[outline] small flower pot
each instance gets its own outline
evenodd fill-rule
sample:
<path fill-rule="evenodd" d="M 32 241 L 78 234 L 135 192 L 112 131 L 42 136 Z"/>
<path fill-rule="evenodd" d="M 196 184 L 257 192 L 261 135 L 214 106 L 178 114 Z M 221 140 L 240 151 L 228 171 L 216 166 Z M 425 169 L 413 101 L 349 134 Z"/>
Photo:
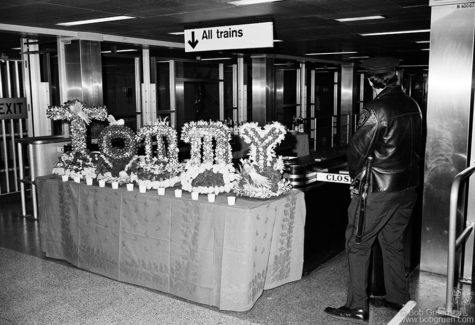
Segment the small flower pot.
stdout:
<path fill-rule="evenodd" d="M 235 205 L 236 199 L 236 197 L 234 196 L 229 196 L 228 198 L 227 196 L 228 205 Z"/>

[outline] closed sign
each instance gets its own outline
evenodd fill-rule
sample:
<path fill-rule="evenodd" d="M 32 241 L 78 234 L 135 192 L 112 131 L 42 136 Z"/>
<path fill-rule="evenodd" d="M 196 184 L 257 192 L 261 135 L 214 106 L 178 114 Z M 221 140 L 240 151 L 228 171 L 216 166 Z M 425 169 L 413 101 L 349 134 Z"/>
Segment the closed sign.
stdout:
<path fill-rule="evenodd" d="M 351 184 L 352 179 L 349 175 L 341 174 L 321 173 L 317 173 L 316 177 L 318 181 L 331 182 L 338 183 Z"/>

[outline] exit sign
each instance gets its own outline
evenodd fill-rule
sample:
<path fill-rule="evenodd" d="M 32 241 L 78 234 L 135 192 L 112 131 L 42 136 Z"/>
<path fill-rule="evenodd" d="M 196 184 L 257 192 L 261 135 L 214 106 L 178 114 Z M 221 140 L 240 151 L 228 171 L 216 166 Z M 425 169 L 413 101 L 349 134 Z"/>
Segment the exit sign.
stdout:
<path fill-rule="evenodd" d="M 0 120 L 5 119 L 18 119 L 27 118 L 27 107 L 26 98 L 0 98 Z"/>
<path fill-rule="evenodd" d="M 240 25 L 235 25 L 194 29 L 185 30 L 185 52 L 194 52 L 220 50 L 237 49 L 260 48 L 273 47 L 273 22 L 267 22 L 265 23 L 259 23 Z"/>

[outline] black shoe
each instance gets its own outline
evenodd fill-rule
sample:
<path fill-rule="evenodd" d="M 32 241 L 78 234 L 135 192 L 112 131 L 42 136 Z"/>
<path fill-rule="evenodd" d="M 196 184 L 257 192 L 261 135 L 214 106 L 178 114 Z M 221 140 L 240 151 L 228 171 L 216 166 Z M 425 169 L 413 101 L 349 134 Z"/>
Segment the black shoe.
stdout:
<path fill-rule="evenodd" d="M 333 317 L 343 320 L 359 323 L 365 324 L 369 323 L 369 312 L 362 309 L 351 309 L 347 307 L 343 306 L 339 308 L 328 307 L 323 311 Z"/>
<path fill-rule="evenodd" d="M 403 308 L 404 304 L 395 303 L 387 301 L 385 298 L 380 298 L 370 297 L 369 300 L 369 304 L 377 308 L 382 308 L 382 307 L 391 309 L 395 311 L 399 311 Z"/>

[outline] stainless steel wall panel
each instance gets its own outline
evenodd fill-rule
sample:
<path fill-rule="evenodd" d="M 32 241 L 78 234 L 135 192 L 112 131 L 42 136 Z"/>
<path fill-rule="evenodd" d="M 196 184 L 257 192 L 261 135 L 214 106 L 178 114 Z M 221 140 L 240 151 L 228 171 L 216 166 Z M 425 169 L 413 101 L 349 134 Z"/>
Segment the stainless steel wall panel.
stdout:
<path fill-rule="evenodd" d="M 101 46 L 101 42 L 88 41 L 80 40 L 81 72 L 82 78 L 83 100 L 91 105 L 97 105 L 102 106 L 103 104 L 102 69 Z"/>
<path fill-rule="evenodd" d="M 174 64 L 175 87 L 172 89 L 174 90 L 175 102 L 177 121 L 177 126 L 182 126 L 186 122 L 185 117 L 185 87 L 183 79 L 184 77 L 184 69 L 183 62 L 175 61 Z M 172 75 L 172 70 L 170 70 L 170 74 Z"/>
<path fill-rule="evenodd" d="M 341 65 L 341 105 L 340 114 L 343 115 L 349 114 L 353 114 L 354 93 L 353 89 L 354 79 L 354 65 L 353 64 L 349 65 Z"/>
<path fill-rule="evenodd" d="M 62 85 L 64 92 L 65 90 L 66 98 L 62 98 L 63 102 L 72 99 L 78 99 L 83 100 L 82 91 L 82 79 L 81 66 L 80 57 L 81 59 L 80 50 L 80 46 L 79 41 L 71 41 L 71 44 L 64 44 L 65 77 L 62 81 Z"/>
<path fill-rule="evenodd" d="M 78 99 L 84 101 L 90 105 L 103 105 L 102 69 L 101 50 L 101 46 L 100 42 L 77 40 L 73 40 L 68 44 L 64 44 L 64 62 L 65 74 L 61 82 L 67 97 L 62 99 L 64 101 Z"/>
<path fill-rule="evenodd" d="M 275 83 L 274 60 L 265 58 L 252 58 L 252 121 L 257 122 L 262 126 L 271 121 L 275 119 Z"/>
<path fill-rule="evenodd" d="M 252 61 L 252 121 L 257 122 L 261 125 L 264 125 L 266 121 L 266 111 L 267 107 L 266 98 L 266 90 L 267 86 L 266 81 L 266 59 L 262 58 L 253 58 Z"/>
<path fill-rule="evenodd" d="M 143 123 L 142 124 L 142 119 L 141 115 L 142 109 L 141 100 L 142 102 L 141 87 L 141 63 L 140 58 L 136 57 L 135 59 L 134 57 L 134 81 L 135 95 L 136 93 L 135 99 L 137 118 L 137 130 L 141 128 Z M 154 72 L 156 75 L 157 70 L 156 66 Z"/>
<path fill-rule="evenodd" d="M 442 274 L 446 274 L 447 265 L 448 229 L 451 184 L 455 175 L 467 167 L 467 155 L 469 146 L 470 124 L 470 119 L 473 102 L 472 94 L 473 80 L 473 59 L 475 10 L 471 8 L 465 9 L 458 9 L 453 5 L 432 7 L 431 32 L 431 47 L 429 65 L 427 123 L 427 134 L 424 175 L 422 228 L 421 241 L 421 270 Z"/>
<path fill-rule="evenodd" d="M 238 96 L 237 115 L 236 119 L 233 115 L 233 119 L 242 122 L 247 122 L 247 111 L 248 107 L 247 102 L 247 65 L 245 62 L 243 57 L 237 57 L 237 90 Z"/>
<path fill-rule="evenodd" d="M 276 114 L 279 118 L 279 116 L 284 117 L 284 69 L 277 69 L 275 72 L 275 98 Z"/>

